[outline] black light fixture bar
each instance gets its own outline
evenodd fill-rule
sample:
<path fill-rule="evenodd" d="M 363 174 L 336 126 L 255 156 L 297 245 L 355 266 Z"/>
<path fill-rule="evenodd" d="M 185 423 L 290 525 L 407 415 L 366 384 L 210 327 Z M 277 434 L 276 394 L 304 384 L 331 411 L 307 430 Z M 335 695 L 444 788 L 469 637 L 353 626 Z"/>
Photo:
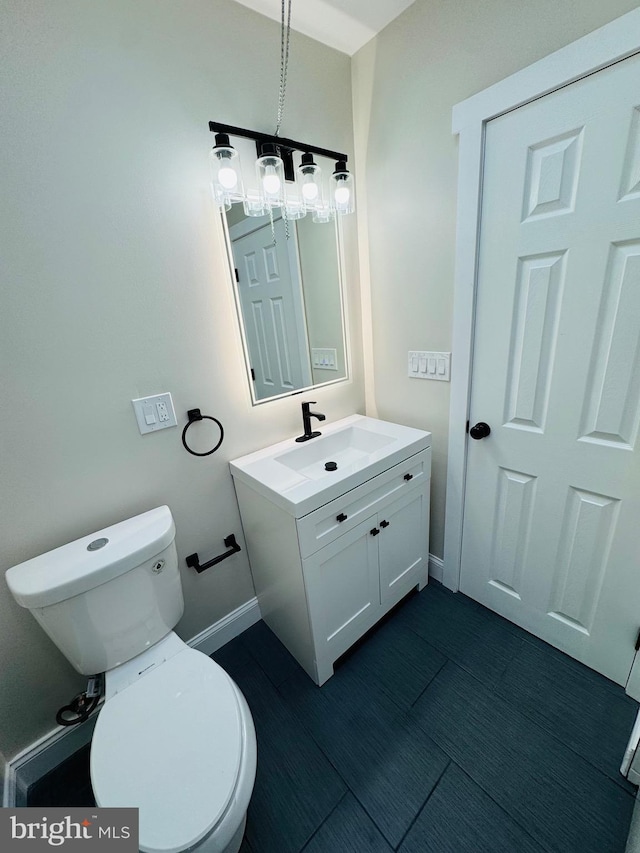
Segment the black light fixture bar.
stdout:
<path fill-rule="evenodd" d="M 258 157 L 260 156 L 263 143 L 271 143 L 280 147 L 284 154 L 283 158 L 285 169 L 285 176 L 287 180 L 293 180 L 293 163 L 291 155 L 293 151 L 308 152 L 335 160 L 347 161 L 347 155 L 342 153 L 299 142 L 286 138 L 259 132 L 216 122 L 209 121 L 209 130 L 214 133 L 225 133 L 231 136 L 238 136 L 255 140 Z"/>

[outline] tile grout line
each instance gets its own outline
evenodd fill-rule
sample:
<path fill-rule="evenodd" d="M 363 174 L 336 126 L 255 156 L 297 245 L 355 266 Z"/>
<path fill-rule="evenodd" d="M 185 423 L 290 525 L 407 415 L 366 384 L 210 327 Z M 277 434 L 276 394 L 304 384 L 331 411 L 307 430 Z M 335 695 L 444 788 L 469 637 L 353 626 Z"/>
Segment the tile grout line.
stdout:
<path fill-rule="evenodd" d="M 451 662 L 449 658 L 446 658 L 445 660 L 426 685 L 420 693 L 405 712 L 408 713 L 416 704 L 422 697 L 425 693 L 431 686 L 435 680 L 440 674 L 447 664 Z"/>
<path fill-rule="evenodd" d="M 352 793 L 351 789 L 322 747 L 317 741 L 310 730 L 304 725 L 304 721 L 285 701 L 280 692 L 279 688 L 292 678 L 293 674 L 286 677 L 278 686 L 274 683 L 258 658 L 254 655 L 250 644 L 246 640 L 242 642 L 242 647 L 248 652 L 250 660 L 241 665 L 242 668 L 247 667 L 253 662 L 271 685 L 286 709 L 293 717 L 330 765 L 345 788 L 344 792 L 335 805 L 324 818 L 296 853 L 302 853 L 321 828 L 344 800 L 348 793 Z"/>
<path fill-rule="evenodd" d="M 525 710 L 521 709 L 499 694 L 495 693 L 496 698 L 500 699 L 506 703 L 513 711 L 520 714 L 539 730 L 551 737 L 559 744 L 571 752 L 578 758 L 588 764 L 590 768 L 604 777 L 609 783 L 614 785 L 622 791 L 635 799 L 637 792 L 629 791 L 624 782 L 624 777 L 620 776 L 620 780 L 613 778 L 605 771 L 600 767 L 595 764 L 587 757 L 557 735 L 551 726 L 547 729 Z"/>
<path fill-rule="evenodd" d="M 469 771 L 464 769 L 448 752 L 444 745 L 433 739 L 437 747 L 466 775 L 515 823 L 544 850 L 550 853 L 557 852 L 547 847 L 544 842 L 538 839 L 525 829 L 523 825 L 502 806 L 497 802 L 489 791 L 485 788 L 480 780 L 475 778 Z M 506 704 L 511 711 L 521 716 L 545 735 L 552 736 L 549 732 L 519 709 L 508 702 L 496 693 L 494 689 L 477 678 L 474 673 L 468 671 L 454 661 L 450 660 L 448 662 L 465 672 L 480 685 L 488 689 L 493 698 Z M 553 739 L 594 770 L 611 785 L 635 799 L 637 794 L 627 791 L 623 786 L 618 784 L 602 771 L 558 738 L 553 735 Z M 422 732 L 429 737 L 428 733 L 418 724 Z"/>
<path fill-rule="evenodd" d="M 381 837 L 391 850 L 397 850 L 392 845 L 392 843 L 383 830 L 376 821 L 374 816 L 370 813 L 368 809 L 355 792 L 347 785 L 348 791 L 363 811 Z"/>
<path fill-rule="evenodd" d="M 393 851 L 398 848 L 392 846 L 392 843 L 383 830 L 378 824 L 375 818 L 341 774 L 329 755 L 327 755 L 322 746 L 316 739 L 312 730 L 307 728 L 304 724 L 303 719 L 292 709 L 286 705 L 296 720 L 297 720 L 331 766 L 345 786 L 346 790 L 340 801 L 341 802 L 347 794 L 351 795 L 362 809 L 364 813 L 369 819 L 380 835 Z M 416 816 L 411 822 L 410 826 L 412 826 L 417 816 L 420 812 L 438 784 L 446 769 L 445 767 L 442 773 L 433 787 L 422 805 L 418 810 Z M 422 734 L 441 751 L 447 756 L 448 761 L 446 766 L 452 761 L 451 757 L 421 729 Z M 408 710 L 404 709 L 401 714 L 406 714 Z M 305 843 L 306 847 L 312 838 Z M 338 807 L 338 803 L 331 813 Z M 329 815 L 327 816 L 321 825 L 325 822 Z M 319 828 L 312 834 L 315 835 Z M 302 853 L 303 848 L 297 853 Z M 400 842 L 404 841 L 404 835 Z"/>
<path fill-rule="evenodd" d="M 297 853 L 302 853 L 308 846 L 321 829 L 340 806 L 349 793 L 352 793 L 350 788 L 346 786 L 347 788 L 334 807 L 329 812 L 307 839 Z"/>
<path fill-rule="evenodd" d="M 589 757 L 580 752 L 570 744 L 566 743 L 555 731 L 549 718 L 544 717 L 545 721 L 549 724 L 548 728 L 539 723 L 528 708 L 521 708 L 507 696 L 497 692 L 497 687 L 503 682 L 503 678 L 507 670 L 514 662 L 517 656 L 522 650 L 522 645 L 518 652 L 507 665 L 499 679 L 491 691 L 496 698 L 504 702 L 512 709 L 523 716 L 544 733 L 549 735 L 560 744 L 586 763 L 593 769 L 604 776 L 608 781 L 614 784 L 626 793 L 635 798 L 635 793 L 628 790 L 624 782 L 624 777 L 620 776 L 620 779 L 614 778 L 600 767 L 592 762 Z M 520 639 L 522 643 L 527 642 L 523 639 Z"/>
<path fill-rule="evenodd" d="M 453 762 L 452 758 L 448 756 L 449 760 L 437 780 L 435 784 L 420 807 L 400 841 L 394 850 L 398 851 L 404 842 L 416 822 L 439 785 L 447 770 Z"/>
<path fill-rule="evenodd" d="M 463 774 L 484 793 L 499 810 L 504 814 L 529 838 L 546 853 L 557 853 L 553 848 L 549 848 L 545 843 L 537 838 L 514 816 L 492 796 L 490 792 L 485 789 L 482 784 L 478 781 L 468 772 L 453 759 L 451 759 L 451 763 L 455 765 L 460 771 Z"/>
<path fill-rule="evenodd" d="M 489 690 L 494 697 L 508 706 L 511 710 L 520 715 L 542 732 L 552 737 L 555 741 L 568 750 L 594 770 L 604 777 L 607 781 L 632 797 L 636 798 L 636 793 L 628 790 L 622 779 L 618 780 L 612 777 L 581 753 L 561 739 L 551 728 L 547 729 L 543 726 L 529 713 L 519 707 L 508 698 L 498 693 L 496 689 L 502 678 L 495 682 L 485 681 L 478 677 L 476 673 L 448 656 L 446 661 L 426 686 L 410 707 L 413 708 L 443 669 L 447 663 L 451 663 L 467 674 L 482 686 Z M 505 669 L 514 662 L 515 654 Z M 520 642 L 526 642 L 522 637 Z M 443 654 L 440 649 L 434 648 Z M 523 649 L 519 648 L 518 653 Z"/>

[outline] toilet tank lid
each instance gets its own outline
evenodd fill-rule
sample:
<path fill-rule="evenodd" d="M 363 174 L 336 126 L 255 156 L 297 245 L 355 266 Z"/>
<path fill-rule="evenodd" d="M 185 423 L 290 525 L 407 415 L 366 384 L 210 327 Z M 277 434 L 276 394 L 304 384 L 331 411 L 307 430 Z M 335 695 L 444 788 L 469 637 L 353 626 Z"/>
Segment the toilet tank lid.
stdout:
<path fill-rule="evenodd" d="M 29 609 L 49 606 L 85 592 L 119 576 L 154 557 L 171 544 L 175 537 L 175 527 L 170 509 L 165 505 L 108 527 L 10 568 L 6 574 L 7 583 L 18 604 Z"/>

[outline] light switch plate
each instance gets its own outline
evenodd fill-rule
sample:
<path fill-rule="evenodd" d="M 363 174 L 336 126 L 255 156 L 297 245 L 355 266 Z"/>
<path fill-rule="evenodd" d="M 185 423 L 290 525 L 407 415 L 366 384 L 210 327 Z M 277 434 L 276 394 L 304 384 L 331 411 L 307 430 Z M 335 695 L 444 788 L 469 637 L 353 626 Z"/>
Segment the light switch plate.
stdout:
<path fill-rule="evenodd" d="M 177 425 L 175 413 L 170 392 L 132 400 L 134 410 L 140 433 L 144 434 Z"/>
<path fill-rule="evenodd" d="M 313 367 L 317 369 L 338 370 L 337 361 L 337 350 L 334 348 L 311 348 Z"/>
<path fill-rule="evenodd" d="M 451 353 L 447 352 L 415 351 L 408 351 L 408 376 L 413 378 L 426 379 L 441 381 L 450 381 L 450 365 Z"/>

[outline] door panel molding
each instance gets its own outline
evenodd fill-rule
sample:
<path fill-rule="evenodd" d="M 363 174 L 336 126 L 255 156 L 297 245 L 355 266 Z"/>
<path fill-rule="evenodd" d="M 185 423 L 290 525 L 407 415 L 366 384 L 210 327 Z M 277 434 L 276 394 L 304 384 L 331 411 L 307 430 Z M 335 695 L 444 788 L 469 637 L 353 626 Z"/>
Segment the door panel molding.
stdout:
<path fill-rule="evenodd" d="M 456 252 L 452 351 L 456 355 L 452 364 L 443 581 L 448 588 L 458 591 L 460 582 L 467 443 L 466 425 L 468 421 L 475 317 L 474 308 L 477 275 L 483 156 L 486 123 L 494 118 L 640 52 L 640 9 L 636 9 L 455 106 L 453 110 L 452 131 L 459 136 L 459 165 L 457 203 Z M 625 192 L 636 192 L 635 147 L 629 139 L 629 179 L 623 187 Z"/>

